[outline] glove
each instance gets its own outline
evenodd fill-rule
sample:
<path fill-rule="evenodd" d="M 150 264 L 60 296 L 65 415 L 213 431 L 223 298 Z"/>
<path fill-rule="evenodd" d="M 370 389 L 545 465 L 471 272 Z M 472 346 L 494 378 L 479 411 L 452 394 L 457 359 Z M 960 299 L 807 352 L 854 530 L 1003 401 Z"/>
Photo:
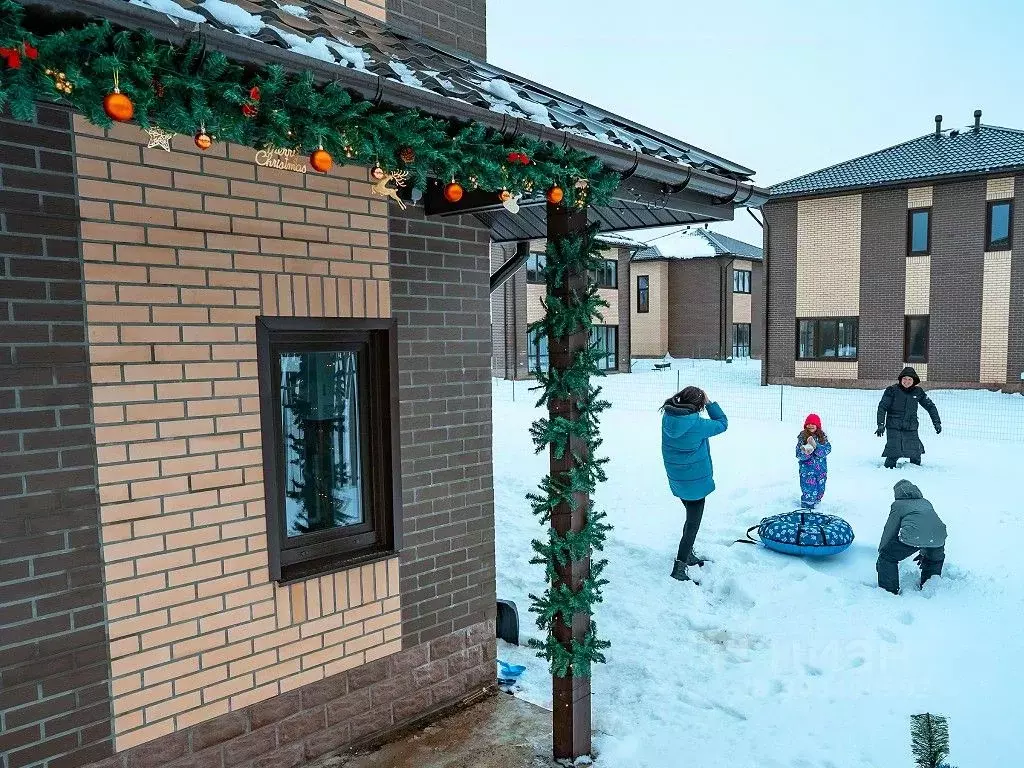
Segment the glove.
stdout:
<path fill-rule="evenodd" d="M 913 561 L 923 568 L 923 554 L 919 551 L 913 559 Z"/>
<path fill-rule="evenodd" d="M 879 437 L 883 436 L 885 429 L 885 428 L 881 426 L 876 430 L 875 435 Z"/>
<path fill-rule="evenodd" d="M 935 424 L 935 430 L 936 434 L 941 434 L 942 428 L 941 424 L 937 424 L 936 426 Z"/>

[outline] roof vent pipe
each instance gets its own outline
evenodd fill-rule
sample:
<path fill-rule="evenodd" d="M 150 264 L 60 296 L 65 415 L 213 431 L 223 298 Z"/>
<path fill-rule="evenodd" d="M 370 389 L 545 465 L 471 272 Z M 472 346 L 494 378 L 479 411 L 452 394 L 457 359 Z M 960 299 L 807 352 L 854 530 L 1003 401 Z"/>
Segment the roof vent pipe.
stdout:
<path fill-rule="evenodd" d="M 974 112 L 974 133 L 980 133 L 981 125 L 982 110 L 976 109 Z"/>
<path fill-rule="evenodd" d="M 937 139 L 941 138 L 941 124 L 943 119 L 941 114 L 937 114 L 935 117 L 935 138 Z"/>

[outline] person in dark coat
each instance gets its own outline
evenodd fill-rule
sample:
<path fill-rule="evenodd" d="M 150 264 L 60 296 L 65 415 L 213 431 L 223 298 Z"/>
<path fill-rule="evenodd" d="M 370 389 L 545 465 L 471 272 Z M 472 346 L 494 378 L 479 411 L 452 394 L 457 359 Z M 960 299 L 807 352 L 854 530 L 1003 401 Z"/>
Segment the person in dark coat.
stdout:
<path fill-rule="evenodd" d="M 662 446 L 663 460 L 672 493 L 681 500 L 686 510 L 686 519 L 671 577 L 681 581 L 691 580 L 687 573 L 687 566 L 703 566 L 703 561 L 694 555 L 693 546 L 701 522 L 707 496 L 714 491 L 713 468 L 708 441 L 710 437 L 726 432 L 728 421 L 718 403 L 710 402 L 704 390 L 691 386 L 684 389 L 666 401 L 662 407 Z M 706 410 L 710 418 L 704 420 L 700 413 Z"/>
<path fill-rule="evenodd" d="M 941 574 L 945 557 L 946 527 L 935 511 L 932 505 L 915 485 L 906 480 L 901 480 L 894 485 L 894 500 L 880 540 L 876 568 L 879 586 L 894 594 L 899 594 L 899 562 L 914 554 L 919 553 L 915 560 L 921 568 L 920 586 L 933 576 Z"/>
<path fill-rule="evenodd" d="M 919 423 L 918 412 L 919 405 L 928 412 L 937 435 L 941 433 L 941 422 L 936 406 L 920 386 L 920 379 L 913 367 L 905 367 L 901 373 L 897 384 L 889 386 L 885 391 L 878 406 L 876 435 L 880 437 L 885 434 L 887 438 L 883 454 L 886 468 L 896 468 L 898 458 L 907 457 L 913 464 L 920 465 L 925 450 L 918 434 Z"/>

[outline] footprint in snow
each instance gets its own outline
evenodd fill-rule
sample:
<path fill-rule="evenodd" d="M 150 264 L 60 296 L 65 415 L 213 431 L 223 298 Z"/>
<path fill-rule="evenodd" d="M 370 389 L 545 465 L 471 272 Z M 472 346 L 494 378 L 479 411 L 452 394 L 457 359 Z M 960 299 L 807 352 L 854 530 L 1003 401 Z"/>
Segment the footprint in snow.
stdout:
<path fill-rule="evenodd" d="M 899 640 L 895 633 L 883 627 L 878 627 L 877 632 L 880 638 L 886 642 L 893 644 L 898 644 Z"/>
<path fill-rule="evenodd" d="M 904 611 L 899 615 L 898 619 L 900 623 L 908 626 L 913 624 L 914 618 L 912 612 L 908 611 Z"/>
<path fill-rule="evenodd" d="M 804 664 L 804 669 L 806 674 L 810 677 L 819 677 L 824 675 L 823 670 L 820 668 L 812 665 Z"/>
<path fill-rule="evenodd" d="M 865 658 L 858 656 L 850 660 L 849 668 L 854 669 L 864 666 L 866 662 Z"/>

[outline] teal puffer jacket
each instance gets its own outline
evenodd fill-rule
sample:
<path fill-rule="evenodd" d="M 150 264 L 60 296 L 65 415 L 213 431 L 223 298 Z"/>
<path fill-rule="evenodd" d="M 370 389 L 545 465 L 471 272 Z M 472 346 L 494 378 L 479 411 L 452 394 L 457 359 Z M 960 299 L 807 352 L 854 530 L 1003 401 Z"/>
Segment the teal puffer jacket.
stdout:
<path fill-rule="evenodd" d="M 681 499 L 691 501 L 703 499 L 715 490 L 712 462 L 709 447 L 709 438 L 725 432 L 728 426 L 727 417 L 717 403 L 711 402 L 707 407 L 708 419 L 702 418 L 699 412 L 690 407 L 665 406 L 662 422 L 662 452 L 666 472 L 673 495 Z"/>

